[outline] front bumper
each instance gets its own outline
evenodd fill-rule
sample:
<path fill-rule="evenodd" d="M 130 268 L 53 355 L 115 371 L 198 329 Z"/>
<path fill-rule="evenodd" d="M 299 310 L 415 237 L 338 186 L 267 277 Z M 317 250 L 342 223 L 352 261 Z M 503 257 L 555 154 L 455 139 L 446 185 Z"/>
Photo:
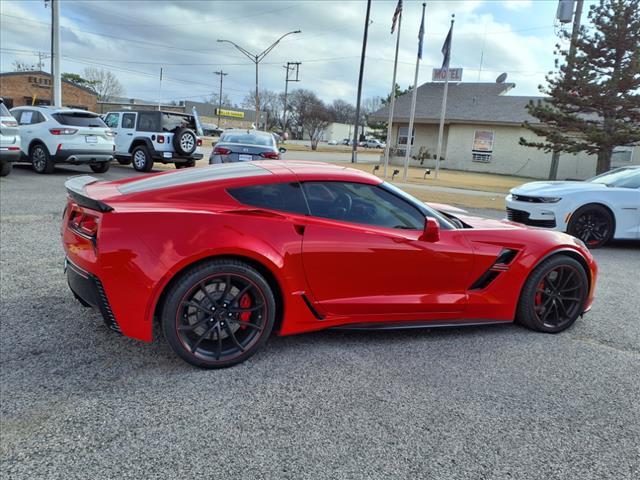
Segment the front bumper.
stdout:
<path fill-rule="evenodd" d="M 121 333 L 120 328 L 111 309 L 102 284 L 98 277 L 90 273 L 85 271 L 65 257 L 64 268 L 67 278 L 68 284 L 75 297 L 84 305 L 93 307 L 99 309 L 103 317 L 105 324 L 112 330 Z"/>
<path fill-rule="evenodd" d="M 530 226 L 546 228 L 562 231 L 566 231 L 566 222 L 562 213 L 562 209 L 560 203 L 533 203 L 513 200 L 511 195 L 508 195 L 505 200 L 506 204 L 506 211 L 508 220 Z"/>
<path fill-rule="evenodd" d="M 81 164 L 92 163 L 108 162 L 113 160 L 113 150 L 101 151 L 75 150 L 58 150 L 54 158 L 54 162 L 59 163 Z"/>

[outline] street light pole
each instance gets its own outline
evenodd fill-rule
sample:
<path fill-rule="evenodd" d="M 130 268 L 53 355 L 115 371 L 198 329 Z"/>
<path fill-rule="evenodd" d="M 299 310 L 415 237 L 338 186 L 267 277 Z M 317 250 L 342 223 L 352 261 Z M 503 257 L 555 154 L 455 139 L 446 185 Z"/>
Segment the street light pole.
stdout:
<path fill-rule="evenodd" d="M 359 75 L 357 94 L 355 129 L 353 139 L 351 163 L 357 163 L 357 146 L 359 133 L 359 129 L 361 100 L 363 76 L 367 42 L 371 5 L 371 0 L 367 0 L 367 5 L 363 40 L 361 57 Z"/>
<path fill-rule="evenodd" d="M 256 127 L 259 126 L 260 115 L 259 92 L 259 64 L 277 45 L 282 39 L 289 35 L 294 34 L 301 33 L 301 29 L 284 34 L 262 52 L 257 54 L 253 54 L 237 44 L 229 40 L 222 39 L 218 39 L 217 42 L 225 43 L 229 43 L 246 56 L 255 64 L 256 71 L 255 78 L 255 117 Z"/>
<path fill-rule="evenodd" d="M 219 71 L 213 72 L 220 77 L 219 97 L 218 114 L 218 128 L 220 128 L 221 115 L 222 103 L 222 95 L 223 77 L 229 74 L 224 72 L 223 73 L 222 69 Z"/>

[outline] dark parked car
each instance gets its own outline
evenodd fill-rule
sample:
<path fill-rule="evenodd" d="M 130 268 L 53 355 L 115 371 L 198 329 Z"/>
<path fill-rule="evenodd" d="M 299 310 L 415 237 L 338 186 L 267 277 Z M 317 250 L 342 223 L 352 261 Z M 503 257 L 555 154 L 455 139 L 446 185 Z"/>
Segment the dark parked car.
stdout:
<path fill-rule="evenodd" d="M 287 151 L 284 147 L 278 148 L 274 135 L 270 132 L 254 130 L 233 129 L 224 131 L 218 142 L 213 144 L 214 148 L 210 157 L 209 164 L 216 164 L 259 160 L 275 160 L 280 159 L 280 154 Z"/>

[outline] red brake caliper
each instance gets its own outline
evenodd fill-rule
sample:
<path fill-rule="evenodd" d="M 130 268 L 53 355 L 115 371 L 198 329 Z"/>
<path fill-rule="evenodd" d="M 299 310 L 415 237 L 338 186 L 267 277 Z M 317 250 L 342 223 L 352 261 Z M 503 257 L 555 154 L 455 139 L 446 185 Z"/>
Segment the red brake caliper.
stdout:
<path fill-rule="evenodd" d="M 239 302 L 239 308 L 250 308 L 252 303 L 250 296 L 247 292 L 241 298 Z M 240 321 L 248 322 L 251 316 L 251 312 L 244 312 L 239 315 Z M 245 329 L 248 327 L 242 326 L 239 328 Z"/>

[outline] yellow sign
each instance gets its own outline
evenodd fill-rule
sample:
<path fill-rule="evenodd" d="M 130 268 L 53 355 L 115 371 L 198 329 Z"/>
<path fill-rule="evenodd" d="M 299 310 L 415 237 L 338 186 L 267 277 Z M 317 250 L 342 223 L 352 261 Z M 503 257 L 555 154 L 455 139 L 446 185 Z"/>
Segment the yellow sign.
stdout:
<path fill-rule="evenodd" d="M 216 115 L 238 118 L 243 119 L 245 114 L 241 111 L 237 111 L 224 109 L 216 109 Z"/>

